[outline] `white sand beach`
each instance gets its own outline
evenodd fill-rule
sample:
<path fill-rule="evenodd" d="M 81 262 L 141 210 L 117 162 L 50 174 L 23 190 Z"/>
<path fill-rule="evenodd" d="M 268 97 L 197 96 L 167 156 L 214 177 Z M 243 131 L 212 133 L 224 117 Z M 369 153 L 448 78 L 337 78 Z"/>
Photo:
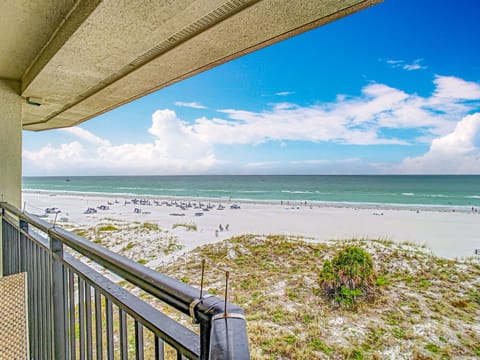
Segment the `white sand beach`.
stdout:
<path fill-rule="evenodd" d="M 171 200 L 149 197 L 150 205 L 135 204 L 131 202 L 134 197 L 102 196 L 75 194 L 60 194 L 41 192 L 24 192 L 23 199 L 27 211 L 34 214 L 44 214 L 46 207 L 56 207 L 62 212 L 57 215 L 57 222 L 60 226 L 67 223 L 78 227 L 91 227 L 107 219 L 129 222 L 154 223 L 178 238 L 178 243 L 183 246 L 175 255 L 180 255 L 200 245 L 224 240 L 233 236 L 245 234 L 283 234 L 304 236 L 314 241 L 338 240 L 356 238 L 385 239 L 400 242 L 407 241 L 425 246 L 438 256 L 448 258 L 473 256 L 475 248 L 480 248 L 480 215 L 476 213 L 454 211 L 430 211 L 410 209 L 398 209 L 313 206 L 302 204 L 289 204 L 237 203 L 241 209 L 231 209 L 232 202 L 216 202 L 201 200 L 204 208 L 210 203 L 214 207 L 207 211 L 194 208 L 193 203 L 198 203 L 199 199 L 175 200 L 192 206 L 182 209 L 174 205 Z M 182 227 L 172 229 L 172 225 L 180 223 L 195 224 L 198 231 L 187 231 Z M 94 214 L 84 214 L 85 210 L 90 207 L 98 210 Z M 228 224 L 230 229 L 216 232 L 221 224 L 223 228 Z M 99 205 L 108 205 L 108 210 L 97 209 Z M 55 215 L 49 215 L 47 220 L 53 222 Z M 218 210 L 219 203 L 224 206 L 225 210 Z M 135 208 L 140 209 L 139 213 L 134 212 Z"/>

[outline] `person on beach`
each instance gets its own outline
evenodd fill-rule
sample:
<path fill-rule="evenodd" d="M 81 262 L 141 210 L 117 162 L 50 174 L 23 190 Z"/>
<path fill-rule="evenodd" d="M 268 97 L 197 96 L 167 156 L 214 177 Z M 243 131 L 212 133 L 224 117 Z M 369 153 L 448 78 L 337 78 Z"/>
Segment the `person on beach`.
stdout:
<path fill-rule="evenodd" d="M 216 228 L 215 233 L 215 237 L 218 237 L 218 231 Z"/>
<path fill-rule="evenodd" d="M 227 232 L 229 229 L 229 224 L 226 224 L 225 229 Z"/>
<path fill-rule="evenodd" d="M 219 226 L 219 230 L 222 231 L 223 231 L 223 228 L 221 224 Z"/>

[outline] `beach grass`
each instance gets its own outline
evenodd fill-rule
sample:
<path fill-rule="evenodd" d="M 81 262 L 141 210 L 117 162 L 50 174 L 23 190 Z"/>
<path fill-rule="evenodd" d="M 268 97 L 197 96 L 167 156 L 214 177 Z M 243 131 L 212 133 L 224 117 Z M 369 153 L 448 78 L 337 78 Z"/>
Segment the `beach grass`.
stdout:
<path fill-rule="evenodd" d="M 157 259 L 159 254 L 168 255 L 174 254 L 184 248 L 184 245 L 180 244 L 177 236 L 170 232 L 162 230 L 158 224 L 150 222 L 118 222 L 112 218 L 110 223 L 104 220 L 102 223 L 96 226 L 76 228 L 72 230 L 78 235 L 86 238 L 94 243 L 99 244 L 129 258 L 142 264 L 147 264 L 151 261 Z"/>
<path fill-rule="evenodd" d="M 197 231 L 197 225 L 193 223 L 176 223 L 172 225 L 172 229 L 175 229 L 181 227 L 185 228 L 186 231 Z"/>
<path fill-rule="evenodd" d="M 161 231 L 161 229 L 159 225 L 154 223 L 148 222 L 143 222 L 140 226 L 140 228 L 149 231 Z"/>
<path fill-rule="evenodd" d="M 108 224 L 109 225 L 104 225 L 100 226 L 96 229 L 98 233 L 99 232 L 106 232 L 119 231 L 120 229 L 114 225 Z"/>

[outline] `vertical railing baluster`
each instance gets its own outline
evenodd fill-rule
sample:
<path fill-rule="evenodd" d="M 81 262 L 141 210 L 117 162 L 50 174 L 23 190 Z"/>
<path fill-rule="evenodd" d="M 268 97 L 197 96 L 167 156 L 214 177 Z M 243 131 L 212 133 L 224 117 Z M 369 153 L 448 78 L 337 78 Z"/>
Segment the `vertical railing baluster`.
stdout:
<path fill-rule="evenodd" d="M 11 227 L 10 234 L 11 240 L 9 244 L 9 257 L 11 260 L 10 270 L 10 274 L 14 274 L 15 272 L 15 251 L 14 253 L 16 239 L 17 235 L 17 231 L 15 228 Z"/>
<path fill-rule="evenodd" d="M 113 325 L 113 312 L 112 305 L 111 301 L 107 298 L 106 299 L 106 327 L 107 335 L 106 333 L 107 347 L 107 354 L 108 360 L 114 360 L 114 346 Z"/>
<path fill-rule="evenodd" d="M 2 218 L 2 263 L 3 267 L 2 272 L 3 276 L 9 275 L 8 274 L 8 244 L 10 240 L 9 237 L 8 228 L 9 224 L 4 220 Z M 4 211 L 2 208 L 2 213 L 3 215 Z"/>
<path fill-rule="evenodd" d="M 69 276 L 69 321 L 70 343 L 70 356 L 71 360 L 76 359 L 76 333 L 75 310 L 75 289 L 74 276 L 73 272 L 70 268 L 68 272 Z"/>
<path fill-rule="evenodd" d="M 9 236 L 10 235 L 9 228 L 9 223 L 5 221 L 3 221 L 2 226 L 2 245 L 3 275 L 5 276 L 9 274 L 9 262 L 8 249 L 9 243 L 11 240 Z"/>
<path fill-rule="evenodd" d="M 47 275 L 50 271 L 50 265 L 47 259 L 48 257 L 48 252 L 42 248 L 41 250 L 42 256 L 42 267 L 43 269 L 41 275 L 42 279 L 41 280 L 42 286 L 43 306 L 42 313 L 44 318 L 43 329 L 42 329 L 44 341 L 43 348 L 43 352 L 45 359 L 50 359 L 48 355 L 48 344 L 52 338 L 49 325 L 49 320 L 47 316 L 48 311 L 47 310 L 50 304 L 51 298 L 50 296 L 51 292 L 50 284 L 47 281 Z"/>
<path fill-rule="evenodd" d="M 9 275 L 14 273 L 14 264 L 15 266 L 13 254 L 14 238 L 15 234 L 13 230 L 14 229 L 10 229 L 10 235 L 9 233 L 10 240 L 8 244 L 8 257 L 10 262 L 9 265 Z"/>
<path fill-rule="evenodd" d="M 12 273 L 14 274 L 18 272 L 18 261 L 17 250 L 18 244 L 19 232 L 18 228 L 12 228 L 13 235 L 12 240 L 13 240 L 11 249 L 12 253 L 12 258 L 13 262 Z"/>
<path fill-rule="evenodd" d="M 10 248 L 12 232 L 10 228 L 9 223 L 5 223 L 8 224 L 7 226 L 5 226 L 4 238 L 7 239 L 4 244 L 4 250 L 3 252 L 5 268 L 4 275 L 10 275 L 11 271 L 11 263 Z"/>
<path fill-rule="evenodd" d="M 49 270 L 52 265 L 50 254 L 48 252 L 44 252 L 45 259 L 46 263 L 45 279 L 46 289 L 45 289 L 47 301 L 46 302 L 46 311 L 45 316 L 47 323 L 47 359 L 54 359 L 54 355 L 52 347 L 53 345 L 53 313 L 52 308 L 53 300 L 51 296 L 51 290 L 52 284 L 51 279 L 51 273 Z M 63 306 L 64 318 L 64 324 L 66 324 L 65 320 L 66 310 L 66 306 L 65 302 Z M 66 289 L 64 282 L 63 288 Z M 65 282 L 65 273 L 63 276 Z M 62 270 L 64 274 L 64 270 L 62 269 Z"/>
<path fill-rule="evenodd" d="M 50 254 L 51 260 L 50 264 L 51 282 L 51 304 L 53 311 L 52 324 L 53 322 L 52 332 L 55 360 L 62 360 L 66 359 L 67 348 L 65 338 L 66 331 L 65 314 L 66 309 L 65 306 L 65 281 L 62 261 L 63 257 L 63 243 L 59 240 L 51 236 L 50 237 Z"/>
<path fill-rule="evenodd" d="M 102 326 L 102 300 L 100 291 L 95 287 L 95 318 L 96 350 L 96 360 L 103 360 L 103 347 L 102 340 L 103 342 L 102 331 L 103 331 Z"/>
<path fill-rule="evenodd" d="M 10 232 L 9 237 L 10 238 L 9 245 L 9 252 L 8 256 L 10 260 L 9 269 L 9 274 L 14 274 L 15 272 L 15 254 L 14 250 L 15 246 L 15 242 L 16 232 L 13 231 L 13 228 L 10 228 Z"/>
<path fill-rule="evenodd" d="M 2 219 L 2 249 L 2 275 L 4 276 L 8 275 L 8 242 L 10 241 L 8 235 L 8 223 L 4 220 Z M 2 208 L 2 214 L 4 210 Z"/>
<path fill-rule="evenodd" d="M 4 209 L 1 209 L 2 215 L 2 217 L 1 222 L 2 220 L 1 234 L 2 238 L 0 246 L 1 246 L 1 261 L 2 267 L 0 270 L 0 275 L 3 276 L 7 275 L 7 255 L 6 257 L 7 248 L 6 250 L 8 240 L 7 233 L 7 224 L 5 220 L 3 219 L 4 213 Z"/>
<path fill-rule="evenodd" d="M 127 327 L 127 321 L 125 312 L 121 309 L 119 307 L 119 312 L 118 310 L 119 315 L 120 335 L 120 358 L 123 360 L 128 360 L 128 348 Z"/>
<path fill-rule="evenodd" d="M 32 319 L 38 319 L 40 315 L 39 313 L 38 298 L 39 298 L 38 293 L 38 284 L 37 279 L 38 279 L 37 275 L 38 269 L 38 258 L 37 256 L 38 252 L 37 245 L 33 242 L 32 250 L 33 266 L 33 270 L 31 276 L 33 281 L 33 285 L 30 294 L 33 300 L 33 315 Z M 33 342 L 34 349 L 34 353 L 33 358 L 40 358 L 40 354 L 39 347 L 40 349 L 39 326 L 39 321 L 34 321 Z"/>
<path fill-rule="evenodd" d="M 38 259 L 37 268 L 35 275 L 37 281 L 38 309 L 39 307 L 37 319 L 39 327 L 38 337 L 39 345 L 39 358 L 45 359 L 45 344 L 46 340 L 45 335 L 45 320 L 44 305 L 46 301 L 44 294 L 43 273 L 47 271 L 44 267 L 43 254 L 43 250 L 41 246 L 37 245 L 36 254 L 36 258 Z"/>
<path fill-rule="evenodd" d="M 9 275 L 13 273 L 13 261 L 12 252 L 13 240 L 14 232 L 13 230 L 10 226 L 7 230 L 8 232 L 8 236 L 9 240 L 7 242 L 7 252 L 6 250 L 8 268 L 7 269 L 7 275 Z"/>
<path fill-rule="evenodd" d="M 16 241 L 18 230 L 12 227 L 11 226 L 10 237 L 11 235 L 11 240 L 9 245 L 9 249 L 10 253 L 9 256 L 11 260 L 10 273 L 10 274 L 14 274 L 16 271 L 16 262 L 15 251 Z"/>
<path fill-rule="evenodd" d="M 155 335 L 154 340 L 155 344 L 155 359 L 158 360 L 164 360 L 164 341 Z"/>
<path fill-rule="evenodd" d="M 203 321 L 200 325 L 200 336 L 201 356 L 201 360 L 205 360 L 208 358 L 210 341 L 210 337 L 211 327 L 210 323 L 203 323 Z"/>
<path fill-rule="evenodd" d="M 64 279 L 65 299 L 64 309 L 65 313 L 64 315 L 65 327 L 65 331 L 66 353 L 66 360 L 73 360 L 70 355 L 70 349 L 71 345 L 70 341 L 69 330 L 70 327 L 69 322 L 70 317 L 69 310 L 70 299 L 69 294 L 69 268 L 64 265 L 63 268 Z M 52 262 L 51 257 L 49 262 Z M 53 328 L 53 322 L 52 324 L 52 330 Z M 52 313 L 53 315 L 53 308 Z"/>
<path fill-rule="evenodd" d="M 78 276 L 78 295 L 79 317 L 79 349 L 80 359 L 83 360 L 85 359 L 85 303 L 84 280 Z"/>
<path fill-rule="evenodd" d="M 26 260 L 25 247 L 27 239 L 26 235 L 25 235 L 20 232 L 19 238 L 20 242 L 20 272 L 22 272 L 26 271 Z M 20 229 L 26 233 L 28 233 L 28 224 L 25 220 L 20 220 Z"/>
<path fill-rule="evenodd" d="M 3 264 L 4 268 L 3 275 L 10 275 L 11 266 L 10 253 L 10 244 L 12 240 L 11 235 L 10 225 L 6 220 L 3 224 L 2 231 L 2 235 L 5 240 L 5 241 L 3 245 Z"/>
<path fill-rule="evenodd" d="M 14 238 L 15 234 L 12 228 L 10 228 L 9 235 L 8 249 L 9 269 L 8 268 L 9 274 L 8 272 L 9 275 L 14 273 L 14 269 L 15 263 L 13 255 Z"/>
<path fill-rule="evenodd" d="M 53 340 L 51 323 L 52 321 L 50 317 L 49 318 L 51 304 L 53 300 L 51 297 L 51 285 L 50 281 L 49 276 L 51 265 L 49 258 L 50 257 L 48 251 L 43 251 L 45 271 L 43 273 L 43 282 L 45 285 L 44 290 L 45 300 L 44 304 L 45 328 L 45 340 L 46 338 L 45 347 L 45 355 L 47 359 L 52 359 L 50 348 Z"/>
<path fill-rule="evenodd" d="M 44 271 L 42 273 L 42 277 L 44 302 L 44 307 L 43 309 L 45 322 L 44 323 L 44 337 L 45 341 L 44 348 L 45 359 L 52 359 L 50 352 L 50 346 L 52 339 L 52 333 L 51 320 L 49 317 L 50 312 L 49 311 L 51 304 L 51 288 L 49 280 L 50 267 L 51 265 L 49 261 L 49 255 L 47 251 L 42 250 L 43 262 Z"/>
<path fill-rule="evenodd" d="M 30 241 L 27 245 L 27 251 L 28 255 L 27 264 L 27 279 L 28 289 L 27 287 L 28 295 L 28 315 L 30 320 L 29 323 L 29 346 L 30 354 L 33 359 L 36 354 L 34 350 L 35 346 L 34 337 L 34 327 L 35 325 L 33 320 L 35 315 L 34 308 L 33 288 L 34 280 L 34 275 L 33 260 L 34 256 L 33 249 L 34 243 Z"/>
<path fill-rule="evenodd" d="M 85 300 L 86 304 L 85 308 L 86 314 L 85 318 L 86 320 L 86 360 L 93 360 L 93 349 L 92 340 L 93 336 L 92 329 L 92 317 L 91 294 L 91 287 L 89 283 L 85 282 Z"/>
<path fill-rule="evenodd" d="M 9 235 L 10 239 L 10 240 L 8 243 L 8 249 L 9 267 L 9 275 L 14 273 L 14 263 L 13 250 L 15 233 L 14 229 L 10 227 Z"/>
<path fill-rule="evenodd" d="M 20 219 L 19 226 L 19 230 L 17 230 L 17 233 L 15 237 L 15 244 L 14 248 L 15 256 L 15 263 L 16 261 L 15 268 L 15 273 L 17 273 L 21 272 L 21 268 L 20 263 L 21 265 L 20 252 L 20 242 L 21 230 L 20 232 L 21 225 L 21 221 Z"/>
<path fill-rule="evenodd" d="M 135 320 L 135 340 L 136 352 L 135 350 L 136 356 L 136 360 L 143 360 L 144 358 L 144 351 L 143 330 L 143 326 L 139 322 Z"/>
<path fill-rule="evenodd" d="M 66 323 L 67 333 L 65 334 L 67 346 L 67 351 L 68 355 L 67 356 L 68 360 L 74 360 L 71 355 L 71 346 L 72 348 L 70 332 L 71 327 L 70 314 L 70 305 L 71 301 L 70 290 L 70 273 L 71 273 L 70 269 L 66 266 L 64 266 L 64 272 L 66 283 L 66 305 L 65 303 L 66 309 L 66 319 L 65 317 Z"/>
<path fill-rule="evenodd" d="M 5 244 L 7 240 L 5 233 L 5 226 L 6 226 L 5 222 L 3 218 L 4 214 L 4 208 L 0 209 L 0 225 L 1 223 L 0 230 L 0 276 L 2 276 L 6 275 L 5 272 Z"/>

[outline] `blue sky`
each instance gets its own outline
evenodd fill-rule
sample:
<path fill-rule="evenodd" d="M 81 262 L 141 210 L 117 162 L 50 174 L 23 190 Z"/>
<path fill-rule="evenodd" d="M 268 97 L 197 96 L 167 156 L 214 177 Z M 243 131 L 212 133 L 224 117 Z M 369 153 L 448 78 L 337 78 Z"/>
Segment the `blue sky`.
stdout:
<path fill-rule="evenodd" d="M 233 61 L 152 94 L 73 128 L 36 133 L 24 132 L 23 175 L 223 174 L 456 174 L 480 174 L 480 21 L 480 2 L 473 0 L 444 1 L 422 0 L 387 0 L 379 5 Z"/>

